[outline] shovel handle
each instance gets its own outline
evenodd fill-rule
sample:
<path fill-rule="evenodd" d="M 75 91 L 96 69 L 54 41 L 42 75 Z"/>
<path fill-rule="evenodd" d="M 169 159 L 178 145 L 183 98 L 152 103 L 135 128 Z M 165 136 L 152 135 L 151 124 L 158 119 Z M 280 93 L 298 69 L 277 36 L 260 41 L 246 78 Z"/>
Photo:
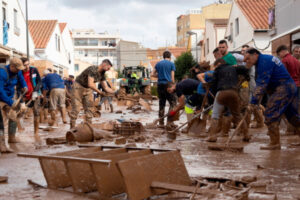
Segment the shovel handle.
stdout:
<path fill-rule="evenodd" d="M 240 128 L 244 122 L 247 116 L 249 111 L 248 112 L 248 108 L 247 110 L 241 121 L 240 121 L 238 125 L 231 136 L 229 137 L 226 143 L 226 149 L 229 145 L 229 144 L 233 138 L 236 134 L 237 132 Z"/>
<path fill-rule="evenodd" d="M 193 118 L 189 121 L 186 122 L 175 129 L 176 130 L 170 131 L 170 133 L 174 133 L 175 132 L 187 124 L 194 119 L 200 116 L 200 115 L 213 107 L 213 105 L 211 105 L 205 109 L 201 112 L 200 112 L 193 116 Z"/>

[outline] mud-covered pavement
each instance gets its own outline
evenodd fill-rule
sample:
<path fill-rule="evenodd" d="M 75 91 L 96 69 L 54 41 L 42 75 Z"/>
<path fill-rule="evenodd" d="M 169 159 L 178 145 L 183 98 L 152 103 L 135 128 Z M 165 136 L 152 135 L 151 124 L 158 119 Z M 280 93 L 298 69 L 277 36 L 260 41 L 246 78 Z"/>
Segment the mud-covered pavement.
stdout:
<path fill-rule="evenodd" d="M 253 136 L 249 144 L 245 143 L 244 153 L 225 151 L 212 151 L 207 149 L 207 144 L 203 138 L 195 138 L 182 134 L 172 143 L 167 141 L 166 136 L 161 129 L 149 130 L 145 135 L 146 140 L 143 142 L 137 142 L 136 145 L 142 147 L 179 148 L 183 157 L 190 176 L 193 177 L 224 177 L 232 179 L 239 179 L 245 176 L 255 176 L 260 180 L 268 182 L 267 191 L 277 193 L 278 199 L 300 199 L 300 147 L 293 147 L 289 145 L 300 141 L 298 136 L 287 136 L 283 135 L 281 139 L 282 145 L 282 151 L 263 151 L 258 148 L 269 141 L 266 134 L 267 129 L 250 129 Z M 23 121 L 23 125 L 26 130 L 18 135 L 21 143 L 10 146 L 17 152 L 13 154 L 2 154 L 0 158 L 0 176 L 9 176 L 8 183 L 0 184 L 0 199 L 77 199 L 87 199 L 87 197 L 65 192 L 38 188 L 34 189 L 26 180 L 31 179 L 41 184 L 46 185 L 38 160 L 34 159 L 17 157 L 16 153 L 20 152 L 33 153 L 52 153 L 69 150 L 77 148 L 77 145 L 60 145 L 46 146 L 44 139 L 42 146 L 36 147 L 34 144 L 32 117 Z M 154 111 L 148 112 L 133 113 L 125 107 L 120 107 L 114 106 L 115 110 L 120 110 L 124 113 L 119 114 L 102 111 L 102 117 L 93 119 L 94 124 L 117 119 L 136 120 L 142 122 L 143 124 L 150 123 L 157 117 L 157 101 L 152 107 Z M 41 130 L 40 133 L 42 139 L 49 137 L 60 136 L 64 136 L 70 125 L 64 125 L 59 119 L 59 128 L 49 132 Z M 96 142 L 100 144 L 114 144 L 112 139 Z M 178 124 L 185 123 L 186 117 L 182 116 Z M 233 142 L 238 142 L 242 140 L 236 137 Z M 226 140 L 226 137 L 219 140 Z M 281 130 L 282 135 L 285 132 Z"/>

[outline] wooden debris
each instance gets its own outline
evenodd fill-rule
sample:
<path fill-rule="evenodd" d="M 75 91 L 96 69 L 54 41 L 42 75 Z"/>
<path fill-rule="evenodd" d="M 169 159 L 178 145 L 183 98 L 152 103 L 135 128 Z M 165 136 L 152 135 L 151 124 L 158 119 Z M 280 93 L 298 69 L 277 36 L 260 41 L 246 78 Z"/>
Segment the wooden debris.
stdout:
<path fill-rule="evenodd" d="M 121 144 L 126 144 L 126 138 L 124 137 L 118 137 L 120 138 L 115 138 L 115 139 L 114 143 L 118 145 Z"/>
<path fill-rule="evenodd" d="M 52 145 L 63 144 L 67 143 L 67 141 L 65 137 L 54 137 L 56 138 L 52 137 L 54 138 L 46 138 L 46 144 L 48 145 Z"/>
<path fill-rule="evenodd" d="M 8 177 L 6 176 L 0 176 L 0 183 L 7 183 L 8 179 Z"/>

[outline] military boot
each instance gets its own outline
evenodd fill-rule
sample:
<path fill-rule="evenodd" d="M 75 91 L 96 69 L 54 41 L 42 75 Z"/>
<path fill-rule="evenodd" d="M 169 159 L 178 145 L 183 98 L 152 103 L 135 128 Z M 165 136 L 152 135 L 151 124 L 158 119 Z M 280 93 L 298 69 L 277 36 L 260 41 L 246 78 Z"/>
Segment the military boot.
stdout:
<path fill-rule="evenodd" d="M 110 112 L 113 113 L 113 106 L 114 105 L 110 104 Z"/>
<path fill-rule="evenodd" d="M 270 138 L 270 141 L 268 145 L 260 147 L 261 150 L 280 150 L 281 148 L 280 140 L 279 123 L 277 122 L 273 122 L 269 125 L 268 126 L 268 134 Z"/>
<path fill-rule="evenodd" d="M 1 134 L 0 137 L 0 152 L 3 153 L 13 153 L 14 151 L 8 147 L 7 147 L 5 142 L 5 138 L 3 134 Z"/>
<path fill-rule="evenodd" d="M 216 142 L 217 140 L 218 126 L 217 128 L 218 122 L 220 120 L 216 119 L 212 119 L 211 122 L 210 128 L 208 134 L 208 138 L 205 140 L 208 142 Z"/>

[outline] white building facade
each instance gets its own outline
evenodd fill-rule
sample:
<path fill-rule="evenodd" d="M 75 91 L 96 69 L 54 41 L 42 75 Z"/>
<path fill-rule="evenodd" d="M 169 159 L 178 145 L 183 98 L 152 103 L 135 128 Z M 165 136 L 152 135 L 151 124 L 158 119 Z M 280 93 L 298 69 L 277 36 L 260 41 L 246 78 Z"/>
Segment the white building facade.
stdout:
<path fill-rule="evenodd" d="M 266 0 L 254 1 L 240 0 L 238 1 L 234 0 L 233 3 L 230 14 L 226 30 L 225 37 L 228 41 L 229 51 L 237 51 L 241 50 L 242 46 L 246 44 L 259 50 L 264 53 L 269 54 L 271 53 L 271 46 L 270 37 L 268 33 L 269 28 L 268 23 L 268 9 L 274 4 L 274 0 Z"/>
<path fill-rule="evenodd" d="M 210 61 L 210 62 L 212 65 L 215 59 L 213 55 L 213 52 L 216 47 L 218 47 L 218 42 L 223 39 L 225 38 L 225 34 L 227 25 L 228 19 L 207 19 L 206 22 L 204 37 L 204 44 L 203 55 L 206 61 Z"/>
<path fill-rule="evenodd" d="M 72 30 L 72 34 L 74 47 L 74 57 L 85 62 L 91 63 L 93 65 L 97 65 L 101 63 L 103 59 L 108 59 L 112 62 L 114 67 L 117 68 L 118 63 L 117 62 L 117 46 L 120 40 L 120 36 L 119 33 L 114 34 L 110 34 L 106 32 L 102 33 L 97 33 L 92 29 L 78 29 L 76 30 Z"/>
<path fill-rule="evenodd" d="M 22 11 L 20 4 L 18 0 L 2 0 L 2 5 L 1 3 L 2 8 L 0 11 L 0 16 L 2 27 L 1 25 L 0 38 L 0 63 L 6 64 L 11 56 L 15 56 L 19 57 L 28 55 L 27 54 L 26 31 L 26 24 L 25 17 Z M 33 40 L 29 34 L 29 55 L 32 56 L 34 55 L 34 47 Z"/>
<path fill-rule="evenodd" d="M 73 71 L 74 65 L 74 60 L 72 55 L 72 51 L 73 52 L 71 35 L 66 25 L 65 30 L 61 31 L 59 24 L 57 20 L 29 20 L 29 29 L 34 41 L 35 49 L 34 48 L 35 62 L 39 61 L 40 64 L 42 61 L 49 62 L 53 65 L 51 68 L 59 74 L 65 76 L 69 74 L 69 70 Z M 47 65 L 39 64 L 38 67 L 43 68 Z"/>

